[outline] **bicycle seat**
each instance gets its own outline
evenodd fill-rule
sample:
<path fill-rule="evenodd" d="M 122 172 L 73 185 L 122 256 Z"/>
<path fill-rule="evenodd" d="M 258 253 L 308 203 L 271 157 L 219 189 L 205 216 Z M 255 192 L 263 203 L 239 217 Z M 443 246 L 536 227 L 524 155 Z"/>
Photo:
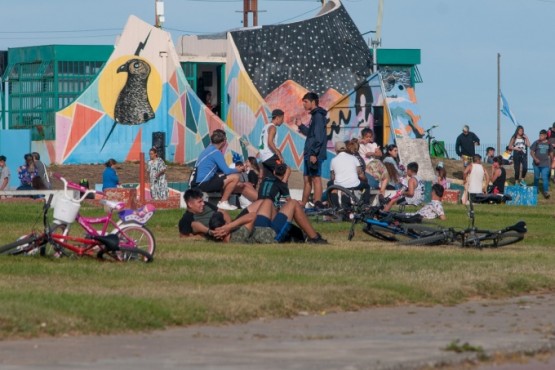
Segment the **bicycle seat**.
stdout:
<path fill-rule="evenodd" d="M 514 225 L 508 228 L 511 230 L 513 230 L 519 233 L 526 233 L 527 231 L 527 227 L 525 222 L 523 221 L 519 221 Z"/>
<path fill-rule="evenodd" d="M 117 235 L 111 234 L 110 235 L 102 236 L 93 236 L 92 239 L 96 240 L 102 243 L 106 248 L 106 250 L 113 251 L 114 251 L 118 250 L 119 246 L 119 238 Z"/>
<path fill-rule="evenodd" d="M 123 210 L 118 213 L 120 219 L 124 222 L 135 222 L 143 225 L 147 223 L 149 219 L 154 215 L 155 207 L 151 204 L 145 204 L 144 206 L 136 210 L 127 209 Z"/>

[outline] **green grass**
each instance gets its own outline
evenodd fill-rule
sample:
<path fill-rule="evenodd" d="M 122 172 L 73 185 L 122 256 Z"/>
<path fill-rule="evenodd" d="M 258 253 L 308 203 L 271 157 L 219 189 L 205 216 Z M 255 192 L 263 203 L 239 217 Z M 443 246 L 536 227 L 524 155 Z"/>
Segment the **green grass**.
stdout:
<path fill-rule="evenodd" d="M 154 263 L 142 265 L 132 264 L 101 263 L 91 259 L 52 259 L 36 257 L 0 257 L 0 339 L 52 335 L 141 331 L 196 324 L 216 324 L 242 322 L 260 317 L 291 317 L 303 311 L 318 313 L 359 309 L 376 306 L 415 304 L 453 304 L 477 297 L 499 298 L 535 292 L 555 291 L 555 255 L 551 246 L 555 236 L 552 220 L 552 208 L 545 203 L 537 207 L 476 206 L 477 226 L 497 229 L 523 219 L 527 221 L 529 232 L 523 242 L 495 250 L 476 250 L 451 247 L 402 247 L 375 241 L 359 230 L 352 242 L 346 242 L 348 224 L 314 222 L 317 229 L 332 243 L 328 246 L 290 245 L 226 245 L 178 238 L 177 226 L 182 210 L 158 211 L 149 224 L 157 240 L 157 251 Z M 28 232 L 41 210 L 41 203 L 0 203 L 0 244 L 5 244 Z M 442 225 L 466 227 L 467 219 L 464 206 L 446 205 L 448 219 Z M 100 210 L 85 205 L 83 212 L 88 215 L 102 214 Z"/>

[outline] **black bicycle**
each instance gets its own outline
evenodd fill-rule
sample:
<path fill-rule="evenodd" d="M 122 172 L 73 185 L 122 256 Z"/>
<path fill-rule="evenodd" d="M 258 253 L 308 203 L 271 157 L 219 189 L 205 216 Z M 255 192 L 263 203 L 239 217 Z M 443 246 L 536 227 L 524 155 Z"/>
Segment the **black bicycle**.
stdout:
<path fill-rule="evenodd" d="M 439 127 L 438 125 L 434 125 L 425 131 L 426 132 L 425 139 L 427 140 L 430 156 L 433 157 L 445 158 L 449 159 L 449 157 L 445 147 L 444 143 L 436 140 L 432 133 L 432 129 Z"/>
<path fill-rule="evenodd" d="M 469 199 L 468 208 L 469 226 L 465 229 L 457 231 L 453 229 L 451 229 L 452 234 L 451 241 L 458 244 L 462 247 L 487 248 L 494 248 L 513 244 L 519 242 L 524 239 L 525 234 L 527 231 L 526 223 L 523 221 L 519 221 L 513 225 L 504 228 L 499 230 L 493 230 L 481 229 L 475 226 L 475 215 L 472 197 Z"/>
<path fill-rule="evenodd" d="M 326 212 L 332 216 L 351 223 L 348 235 L 348 240 L 352 240 L 355 235 L 357 224 L 363 225 L 363 232 L 381 241 L 396 242 L 411 244 L 439 244 L 447 240 L 450 235 L 447 231 L 438 226 L 430 224 L 421 224 L 422 219 L 421 215 L 408 215 L 404 213 L 388 212 L 383 212 L 383 205 L 401 194 L 396 194 L 390 198 L 384 198 L 375 206 L 364 204 L 360 197 L 353 191 L 337 185 L 331 185 L 326 191 L 329 208 Z"/>

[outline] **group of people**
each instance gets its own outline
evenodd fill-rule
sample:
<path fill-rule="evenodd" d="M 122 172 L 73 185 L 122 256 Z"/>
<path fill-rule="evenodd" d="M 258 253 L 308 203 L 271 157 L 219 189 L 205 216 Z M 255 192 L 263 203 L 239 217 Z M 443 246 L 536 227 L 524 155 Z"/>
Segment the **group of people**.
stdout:
<path fill-rule="evenodd" d="M 36 152 L 24 154 L 24 163 L 16 169 L 20 183 L 16 190 L 40 190 L 51 189 L 51 184 L 46 165 L 40 160 L 40 154 Z M 11 174 L 11 173 L 7 164 L 7 157 L 3 155 L 0 155 L 0 191 L 8 190 Z"/>
<path fill-rule="evenodd" d="M 327 157 L 326 110 L 320 107 L 317 93 L 309 92 L 302 99 L 303 107 L 310 115 L 310 122 L 303 124 L 295 120 L 298 130 L 306 136 L 303 157 L 303 193 L 300 201 L 292 200 L 289 193 L 288 180 L 291 172 L 278 146 L 277 130 L 284 122 L 284 112 L 278 108 L 272 111 L 270 122 L 262 128 L 258 159 L 250 157 L 246 166 L 241 162 L 228 166 L 224 158 L 227 142 L 225 130 L 214 130 L 210 137 L 211 143 L 200 153 L 190 180 L 190 189 L 183 194 L 188 209 L 179 222 L 179 232 L 184 237 L 200 237 L 219 241 L 256 242 L 303 240 L 310 243 L 327 243 L 314 229 L 304 211 L 305 207 L 326 208 L 323 198 L 322 166 Z M 386 146 L 384 154 L 374 139 L 374 132 L 369 128 L 364 128 L 360 137 L 334 144 L 337 155 L 330 162 L 331 176 L 330 184 L 337 184 L 349 189 L 362 191 L 364 201 L 371 202 L 370 189 L 376 189 L 383 200 L 387 190 L 396 190 L 398 198 L 385 203 L 386 211 L 401 200 L 407 204 L 420 205 L 424 199 L 424 185 L 418 174 L 418 163 L 412 162 L 405 167 L 400 163 L 398 149 L 394 144 Z M 423 208 L 423 212 L 428 218 L 445 217 L 441 204 L 444 188 L 439 184 L 433 188 L 433 202 Z M 237 210 L 237 204 L 229 201 L 234 194 L 246 199 L 248 203 L 233 221 L 227 212 Z M 203 193 L 218 193 L 221 197 L 215 206 L 208 202 Z"/>
<path fill-rule="evenodd" d="M 469 194 L 483 193 L 483 184 L 491 183 L 488 192 L 503 193 L 506 180 L 506 172 L 502 165 L 513 163 L 515 185 L 527 186 L 526 177 L 528 170 L 528 153 L 533 161 L 534 177 L 533 184 L 540 193 L 539 182 L 542 181 L 541 193 L 546 199 L 550 198 L 549 187 L 550 177 L 555 181 L 554 171 L 555 167 L 555 122 L 549 130 L 540 130 L 538 138 L 532 142 L 525 133 L 524 126 L 518 125 L 510 139 L 507 151 L 513 153 L 509 156 L 496 156 L 494 148 L 488 146 L 486 156 L 486 163 L 492 165 L 491 176 L 484 170 L 481 164 L 481 156 L 475 152 L 475 147 L 479 145 L 480 141 L 477 135 L 470 131 L 468 125 L 463 126 L 463 131 L 458 137 L 456 143 L 456 153 L 462 160 L 465 166 L 464 179 L 467 185 Z"/>
<path fill-rule="evenodd" d="M 164 160 L 159 155 L 157 148 L 153 147 L 149 150 L 149 158 L 146 170 L 149 179 L 150 193 L 152 200 L 164 200 L 168 198 L 169 194 L 169 190 L 166 175 L 167 166 Z M 116 188 L 121 185 L 120 180 L 115 167 L 117 163 L 116 159 L 111 158 L 104 163 L 105 167 L 102 176 L 102 192 L 107 189 Z"/>

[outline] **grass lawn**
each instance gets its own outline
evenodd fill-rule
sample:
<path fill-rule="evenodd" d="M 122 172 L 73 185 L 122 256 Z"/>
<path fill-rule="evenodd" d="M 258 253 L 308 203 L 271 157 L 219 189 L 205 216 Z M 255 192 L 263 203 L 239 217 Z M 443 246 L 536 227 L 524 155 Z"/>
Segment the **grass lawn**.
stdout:
<path fill-rule="evenodd" d="M 545 202 L 537 207 L 514 207 L 502 205 L 476 205 L 477 226 L 488 228 L 501 228 L 522 219 L 527 222 L 529 231 L 523 242 L 495 250 L 476 250 L 451 247 L 401 247 L 373 240 L 359 229 L 352 242 L 347 241 L 348 224 L 315 222 L 316 228 L 330 241 L 331 245 L 225 245 L 178 238 L 177 224 L 183 210 L 158 211 L 149 224 L 157 240 L 157 250 L 153 264 L 131 264 L 101 263 L 91 259 L 52 259 L 36 257 L 0 257 L 0 339 L 52 335 L 140 331 L 195 324 L 217 324 L 242 322 L 261 317 L 289 317 L 301 312 L 320 313 L 367 308 L 375 306 L 413 304 L 452 304 L 479 297 L 498 298 L 534 292 L 555 291 L 555 254 L 552 247 L 555 236 L 552 206 Z M 42 207 L 41 203 L 0 203 L 0 244 L 5 244 L 30 231 Z M 448 220 L 443 225 L 464 227 L 468 224 L 464 206 L 446 205 Z M 82 212 L 87 215 L 102 214 L 100 209 L 85 205 Z"/>

